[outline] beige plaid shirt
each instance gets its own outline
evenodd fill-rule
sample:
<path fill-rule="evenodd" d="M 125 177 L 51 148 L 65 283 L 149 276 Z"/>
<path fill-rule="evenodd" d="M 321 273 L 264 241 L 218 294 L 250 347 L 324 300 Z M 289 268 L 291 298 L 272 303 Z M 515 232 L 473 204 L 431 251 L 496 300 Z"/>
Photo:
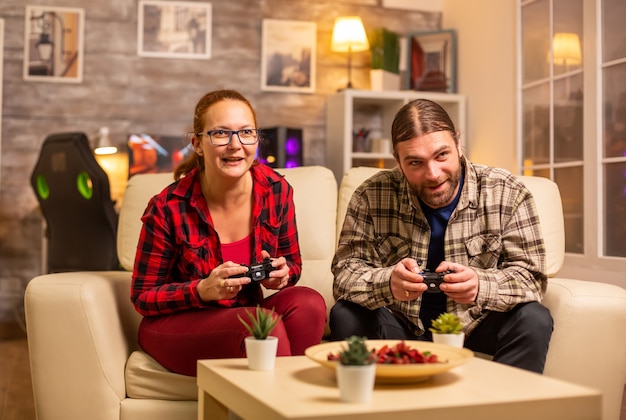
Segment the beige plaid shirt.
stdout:
<path fill-rule="evenodd" d="M 465 325 L 469 334 L 489 311 L 506 311 L 523 302 L 540 301 L 547 286 L 545 250 L 534 200 L 527 188 L 508 171 L 473 164 L 464 159 L 465 181 L 458 204 L 451 216 L 445 233 L 444 260 L 472 267 L 479 277 L 479 292 L 474 304 L 459 304 L 448 298 L 447 311 L 456 313 Z M 418 335 L 424 331 L 419 316 L 421 298 L 407 302 L 394 300 L 389 284 L 392 267 L 406 256 L 427 262 L 430 227 L 419 205 L 414 205 L 408 185 L 398 168 L 378 173 L 358 187 L 350 201 L 332 267 L 334 277 L 334 297 L 354 302 L 370 309 L 387 307 L 406 321 Z"/>

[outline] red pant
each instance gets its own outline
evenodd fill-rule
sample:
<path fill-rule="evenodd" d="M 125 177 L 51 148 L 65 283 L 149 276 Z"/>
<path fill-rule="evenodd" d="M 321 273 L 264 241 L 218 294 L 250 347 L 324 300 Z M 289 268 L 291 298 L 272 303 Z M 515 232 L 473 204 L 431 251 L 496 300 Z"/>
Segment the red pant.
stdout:
<path fill-rule="evenodd" d="M 170 315 L 154 317 L 145 317 L 140 324 L 138 337 L 141 348 L 166 368 L 174 372 L 195 377 L 197 360 L 202 359 L 229 358 L 246 357 L 244 338 L 250 335 L 236 315 L 248 320 L 245 310 L 254 312 L 255 308 L 210 308 L 186 311 Z M 319 343 L 323 335 L 326 318 L 326 308 L 324 300 L 318 292 L 308 287 L 298 286 L 284 289 L 260 302 L 262 308 L 273 309 L 283 317 L 271 334 L 279 338 L 277 356 L 303 355 L 306 348 Z"/>

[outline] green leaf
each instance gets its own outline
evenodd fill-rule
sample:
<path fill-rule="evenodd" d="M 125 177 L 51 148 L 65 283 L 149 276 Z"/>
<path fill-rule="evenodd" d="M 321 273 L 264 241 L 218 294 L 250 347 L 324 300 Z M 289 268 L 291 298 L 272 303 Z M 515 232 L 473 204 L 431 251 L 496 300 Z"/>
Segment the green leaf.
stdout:
<path fill-rule="evenodd" d="M 460 320 L 455 314 L 449 313 L 441 313 L 434 321 L 433 319 L 432 325 L 429 329 L 432 333 L 439 334 L 457 334 L 461 333 L 463 329 L 463 325 Z"/>
<path fill-rule="evenodd" d="M 385 70 L 395 74 L 399 74 L 400 46 L 398 34 L 390 31 L 384 28 L 378 28 L 370 31 L 369 34 L 370 49 L 371 55 L 371 68 Z"/>
<path fill-rule="evenodd" d="M 249 321 L 244 320 L 241 316 L 237 315 L 240 321 L 245 327 L 249 333 L 257 339 L 266 339 L 277 324 L 281 318 L 281 316 L 275 313 L 273 308 L 270 310 L 262 309 L 259 304 L 257 305 L 255 314 L 251 313 L 246 307 L 245 311 L 249 319 Z"/>
<path fill-rule="evenodd" d="M 368 350 L 366 344 L 366 337 L 351 336 L 347 339 L 348 347 L 339 353 L 339 363 L 346 365 L 367 365 L 375 362 L 375 355 L 374 350 Z"/>

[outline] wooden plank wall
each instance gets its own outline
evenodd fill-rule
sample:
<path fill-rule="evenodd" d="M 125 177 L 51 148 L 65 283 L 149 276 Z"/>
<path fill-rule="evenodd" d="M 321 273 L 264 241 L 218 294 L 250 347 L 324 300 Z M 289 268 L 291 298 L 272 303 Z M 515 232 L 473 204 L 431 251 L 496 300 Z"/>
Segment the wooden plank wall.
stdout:
<path fill-rule="evenodd" d="M 12 306 L 20 303 L 24 287 L 32 277 L 41 273 L 41 216 L 29 182 L 42 142 L 49 133 L 81 130 L 92 137 L 102 125 L 109 127 L 114 142 L 123 143 L 129 132 L 145 132 L 175 135 L 189 130 L 196 101 L 207 91 L 222 88 L 234 88 L 246 95 L 256 108 L 260 126 L 284 125 L 304 128 L 304 156 L 306 165 L 325 165 L 324 110 L 325 98 L 347 83 L 347 55 L 330 52 L 330 41 L 334 18 L 346 15 L 360 15 L 366 28 L 381 27 L 400 33 L 440 29 L 441 14 L 383 8 L 381 0 L 212 0 L 212 58 L 208 60 L 146 58 L 137 56 L 137 0 L 30 0 L 27 4 L 63 7 L 80 7 L 85 9 L 85 45 L 83 82 L 76 84 L 23 81 L 22 75 L 25 4 L 23 0 L 1 0 L 0 17 L 5 20 L 2 141 L 0 199 L 0 320 L 11 316 Z M 264 18 L 312 21 L 317 24 L 316 91 L 312 94 L 262 92 L 260 86 L 261 26 Z M 353 54 L 353 84 L 359 88 L 369 89 L 369 52 Z"/>

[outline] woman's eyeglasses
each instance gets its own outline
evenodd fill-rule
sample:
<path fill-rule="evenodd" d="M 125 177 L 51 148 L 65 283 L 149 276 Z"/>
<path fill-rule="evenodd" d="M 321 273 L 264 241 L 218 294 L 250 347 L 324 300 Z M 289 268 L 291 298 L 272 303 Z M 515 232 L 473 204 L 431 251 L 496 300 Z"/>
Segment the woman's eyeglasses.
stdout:
<path fill-rule="evenodd" d="M 195 133 L 196 136 L 200 136 L 205 135 L 209 136 L 211 144 L 215 146 L 222 146 L 230 144 L 235 133 L 238 137 L 239 141 L 242 145 L 252 145 L 258 142 L 261 134 L 261 130 L 257 129 L 226 130 L 222 129 L 221 128 L 216 130 L 210 130 L 206 132 Z"/>

